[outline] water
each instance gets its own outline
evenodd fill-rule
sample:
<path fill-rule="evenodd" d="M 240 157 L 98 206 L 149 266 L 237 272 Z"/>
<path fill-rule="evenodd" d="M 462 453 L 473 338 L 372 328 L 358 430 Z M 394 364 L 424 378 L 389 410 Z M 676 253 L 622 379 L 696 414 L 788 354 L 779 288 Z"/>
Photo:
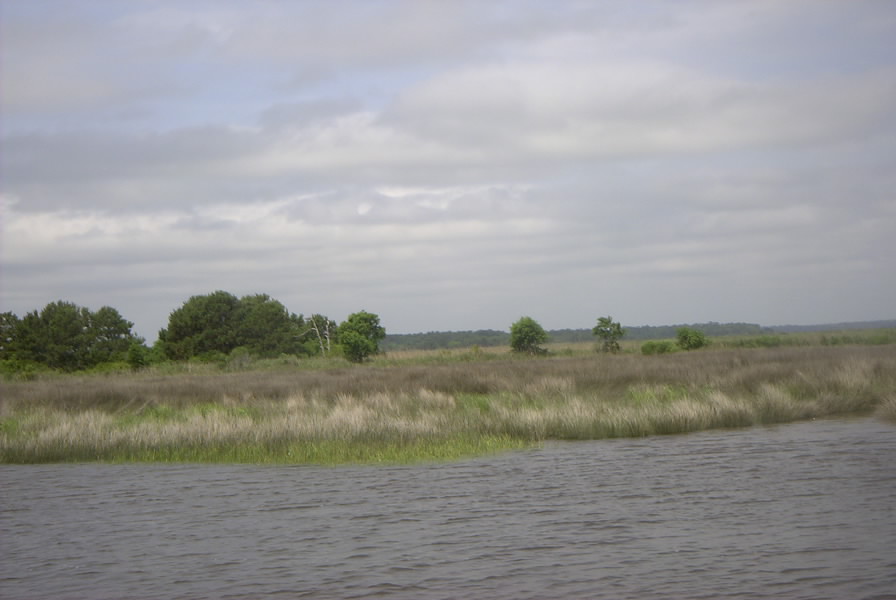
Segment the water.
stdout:
<path fill-rule="evenodd" d="M 819 421 L 781 426 L 652 438 L 549 444 L 546 448 L 450 464 L 401 467 L 302 467 L 115 465 L 0 466 L 0 596 L 7 598 L 515 598 L 896 598 L 896 428 L 870 419 Z"/>

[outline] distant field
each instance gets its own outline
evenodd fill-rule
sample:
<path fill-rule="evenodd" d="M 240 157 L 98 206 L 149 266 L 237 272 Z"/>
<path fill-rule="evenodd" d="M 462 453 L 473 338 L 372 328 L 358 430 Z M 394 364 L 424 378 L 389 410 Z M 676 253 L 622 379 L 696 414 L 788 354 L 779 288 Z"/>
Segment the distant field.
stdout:
<path fill-rule="evenodd" d="M 79 461 L 165 461 L 335 464 L 445 460 L 537 444 L 549 439 L 593 439 L 689 432 L 710 428 L 746 426 L 846 414 L 873 414 L 896 421 L 896 344 L 785 345 L 765 348 L 729 348 L 715 340 L 710 349 L 643 357 L 632 342 L 618 355 L 596 354 L 588 343 L 554 348 L 553 357 L 519 357 L 501 349 L 391 353 L 365 365 L 351 365 L 343 361 L 321 361 L 312 366 L 300 361 L 258 362 L 252 370 L 222 372 L 211 366 L 182 367 L 181 371 L 150 369 L 141 372 L 100 375 L 42 375 L 32 381 L 0 381 L 0 463 Z"/>
<path fill-rule="evenodd" d="M 759 334 L 718 336 L 709 339 L 709 348 L 767 348 L 797 346 L 883 345 L 888 344 L 896 344 L 896 328 L 882 328 L 878 329 L 849 329 L 845 330 L 766 333 Z M 470 347 L 451 349 L 415 350 L 393 350 L 373 359 L 375 363 L 386 364 L 396 362 L 434 362 L 456 360 L 475 360 L 479 354 L 482 358 L 492 358 L 500 356 L 510 356 L 512 352 L 508 344 L 501 346 Z M 582 355 L 594 353 L 596 345 L 594 340 L 573 342 L 553 342 L 549 341 L 544 347 L 554 354 L 567 355 Z M 632 340 L 622 339 L 620 343 L 622 353 L 639 353 L 644 339 Z M 657 339 L 675 343 L 675 337 Z"/>
<path fill-rule="evenodd" d="M 723 323 L 713 322 L 678 325 L 654 326 L 626 326 L 626 340 L 640 343 L 650 340 L 674 339 L 678 328 L 686 326 L 703 332 L 707 337 L 716 338 L 777 336 L 798 333 L 838 333 L 842 335 L 861 334 L 875 330 L 885 330 L 896 331 L 896 320 L 884 321 L 858 322 L 825 325 L 765 327 L 750 323 Z M 480 330 L 476 331 L 453 331 L 405 334 L 387 334 L 380 347 L 389 352 L 403 350 L 437 350 L 442 349 L 455 350 L 475 347 L 508 347 L 510 338 L 509 332 L 496 330 Z M 590 343 L 595 341 L 591 329 L 560 329 L 547 332 L 551 341 L 558 344 Z"/>

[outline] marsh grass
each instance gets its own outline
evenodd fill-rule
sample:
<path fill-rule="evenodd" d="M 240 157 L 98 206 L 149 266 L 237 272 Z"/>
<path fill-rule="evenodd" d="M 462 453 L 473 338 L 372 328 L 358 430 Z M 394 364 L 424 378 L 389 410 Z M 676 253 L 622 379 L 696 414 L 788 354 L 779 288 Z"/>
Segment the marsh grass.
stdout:
<path fill-rule="evenodd" d="M 881 402 L 878 406 L 875 412 L 875 416 L 885 421 L 896 423 L 896 395 L 892 395 Z"/>
<path fill-rule="evenodd" d="M 35 380 L 0 382 L 0 463 L 22 463 L 74 461 L 145 461 L 337 464 L 447 460 L 539 444 L 546 439 L 571 440 L 681 433 L 713 428 L 738 427 L 847 414 L 872 414 L 896 422 L 896 346 L 818 346 L 704 351 L 656 356 L 594 354 L 528 359 L 494 356 L 481 360 L 449 360 L 427 364 L 391 365 L 379 363 L 357 366 L 337 363 L 315 370 L 289 368 L 231 373 L 200 372 L 115 374 L 87 376 L 42 376 Z"/>

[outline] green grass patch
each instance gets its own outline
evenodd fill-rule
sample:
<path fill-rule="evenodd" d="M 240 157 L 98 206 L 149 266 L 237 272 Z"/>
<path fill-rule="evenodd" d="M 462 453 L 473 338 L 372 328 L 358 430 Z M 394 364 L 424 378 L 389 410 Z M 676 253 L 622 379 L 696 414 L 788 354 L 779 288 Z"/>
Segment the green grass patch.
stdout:
<path fill-rule="evenodd" d="M 479 415 L 487 413 L 491 411 L 491 401 L 488 395 L 484 394 L 459 394 L 456 398 L 456 405 L 459 411 L 463 413 L 469 413 Z"/>
<path fill-rule="evenodd" d="M 27 447 L 8 447 L 0 451 L 0 462 L 8 464 L 24 464 L 74 462 L 98 462 L 121 463 L 141 462 L 164 463 L 286 464 L 338 465 L 343 464 L 402 464 L 451 461 L 508 451 L 534 447 L 536 442 L 503 435 L 458 435 L 456 436 L 407 440 L 340 440 L 336 439 L 283 441 L 274 443 L 254 442 L 228 443 L 189 443 L 150 445 L 145 446 L 129 442 L 98 447 L 90 444 L 67 444 L 45 445 L 39 448 Z"/>

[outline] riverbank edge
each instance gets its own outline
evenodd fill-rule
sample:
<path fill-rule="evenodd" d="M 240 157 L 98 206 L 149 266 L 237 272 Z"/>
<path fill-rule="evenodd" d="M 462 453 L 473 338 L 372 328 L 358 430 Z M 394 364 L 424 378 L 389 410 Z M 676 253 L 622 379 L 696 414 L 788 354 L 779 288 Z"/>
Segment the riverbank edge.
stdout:
<path fill-rule="evenodd" d="M 278 439 L 236 440 L 234 434 L 241 430 L 240 421 L 225 412 L 213 418 L 221 436 L 203 435 L 200 443 L 147 443 L 145 427 L 137 436 L 135 427 L 118 424 L 112 427 L 89 425 L 98 415 L 83 412 L 69 427 L 93 428 L 93 433 L 75 437 L 54 435 L 60 424 L 50 425 L 51 417 L 37 436 L 4 436 L 0 457 L 0 464 L 97 463 L 184 463 L 286 465 L 391 465 L 457 461 L 504 452 L 539 448 L 544 442 L 644 437 L 662 435 L 679 435 L 711 430 L 736 429 L 841 417 L 873 418 L 896 425 L 896 399 L 892 398 L 857 410 L 838 410 L 833 405 L 826 408 L 814 403 L 802 406 L 798 414 L 792 412 L 794 407 L 770 407 L 766 397 L 751 411 L 738 407 L 708 404 L 702 413 L 694 409 L 693 401 L 674 402 L 650 415 L 645 407 L 626 415 L 610 412 L 604 420 L 581 421 L 578 427 L 554 433 L 544 429 L 550 425 L 535 422 L 540 413 L 524 409 L 505 428 L 517 430 L 511 433 L 464 432 L 422 435 L 395 434 L 391 439 L 380 432 L 375 438 L 356 431 L 356 437 L 340 439 L 329 438 L 309 439 L 282 437 Z M 197 421 L 184 415 L 173 415 L 171 421 L 188 425 Z M 708 413 L 715 413 L 716 419 L 707 420 Z M 591 429 L 592 433 L 583 435 L 583 428 Z M 6 430 L 11 420 L 3 419 Z M 164 431 L 156 431 L 157 436 L 164 436 Z"/>

